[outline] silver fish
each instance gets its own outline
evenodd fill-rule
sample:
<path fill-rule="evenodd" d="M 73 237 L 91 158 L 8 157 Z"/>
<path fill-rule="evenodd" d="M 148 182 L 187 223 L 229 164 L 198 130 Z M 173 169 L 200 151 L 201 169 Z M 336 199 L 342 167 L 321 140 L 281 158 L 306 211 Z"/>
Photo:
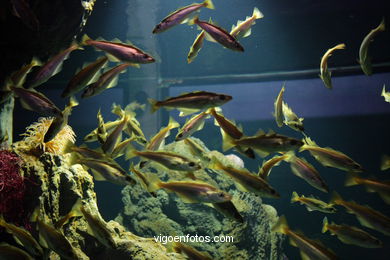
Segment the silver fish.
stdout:
<path fill-rule="evenodd" d="M 199 10 L 200 8 L 205 7 L 210 9 L 214 9 L 214 6 L 211 0 L 205 0 L 204 2 L 200 3 L 196 3 L 180 8 L 177 10 L 173 12 L 163 19 L 160 23 L 156 25 L 152 32 L 153 34 L 160 33 L 167 30 L 172 27 L 178 24 L 187 22 L 189 16 L 193 13 Z"/>

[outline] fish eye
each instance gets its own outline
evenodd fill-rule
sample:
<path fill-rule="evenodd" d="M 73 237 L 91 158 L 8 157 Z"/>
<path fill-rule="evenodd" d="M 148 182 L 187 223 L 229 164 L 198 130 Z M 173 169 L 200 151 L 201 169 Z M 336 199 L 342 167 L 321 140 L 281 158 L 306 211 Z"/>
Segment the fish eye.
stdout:
<path fill-rule="evenodd" d="M 225 196 L 223 193 L 219 193 L 218 195 L 221 199 L 222 198 Z"/>
<path fill-rule="evenodd" d="M 178 135 L 179 138 L 183 137 L 183 135 L 184 134 L 180 133 Z"/>
<path fill-rule="evenodd" d="M 191 167 L 195 166 L 195 163 L 193 162 L 189 162 L 188 166 L 189 165 Z"/>
<path fill-rule="evenodd" d="M 225 100 L 227 98 L 223 95 L 220 95 L 219 98 L 221 100 Z"/>
<path fill-rule="evenodd" d="M 147 54 L 143 54 L 142 58 L 143 57 L 144 58 L 148 58 L 148 55 Z"/>
<path fill-rule="evenodd" d="M 292 140 L 291 139 L 290 144 L 294 145 L 298 143 L 297 140 Z"/>

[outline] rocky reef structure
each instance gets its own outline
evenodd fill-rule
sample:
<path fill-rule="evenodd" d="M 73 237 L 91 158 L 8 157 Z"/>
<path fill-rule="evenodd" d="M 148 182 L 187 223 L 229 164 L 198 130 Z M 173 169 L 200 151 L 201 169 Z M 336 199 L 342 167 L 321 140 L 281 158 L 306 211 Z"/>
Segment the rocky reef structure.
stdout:
<path fill-rule="evenodd" d="M 35 222 L 29 222 L 34 210 L 42 221 L 53 226 L 68 215 L 69 219 L 63 226 L 58 229 L 72 245 L 78 259 L 178 259 L 182 257 L 174 253 L 167 253 L 165 247 L 151 238 L 143 238 L 126 231 L 124 227 L 114 221 L 105 222 L 101 216 L 98 209 L 92 176 L 79 164 L 70 165 L 71 155 L 62 153 L 56 154 L 47 152 L 32 143 L 33 136 L 30 129 L 30 134 L 23 140 L 13 144 L 10 148 L 3 147 L 0 153 L 1 166 L 0 171 L 1 181 L 8 183 L 3 185 L 4 189 L 0 190 L 0 197 L 5 199 L 5 191 L 9 191 L 9 185 L 13 185 L 11 192 L 16 193 L 16 190 L 23 188 L 22 196 L 7 196 L 7 207 L 0 207 L 1 210 L 5 209 L 9 210 L 0 213 L 4 215 L 5 221 L 26 228 L 37 240 L 39 236 Z M 90 234 L 90 226 L 84 217 L 77 215 L 69 215 L 77 200 L 81 200 L 83 208 L 88 208 L 91 215 L 98 219 L 107 229 L 115 242 L 115 247 L 104 247 L 95 237 Z M 14 245 L 18 246 L 11 236 L 0 229 L 2 240 Z M 9 211 L 10 205 L 24 209 L 16 215 Z M 50 259 L 59 259 L 58 255 L 53 251 L 47 250 Z M 55 137 L 64 139 L 69 133 Z M 15 181 L 15 175 L 23 182 Z M 2 201 L 2 206 L 6 203 Z"/>
<path fill-rule="evenodd" d="M 195 235 L 202 236 L 233 236 L 233 242 L 219 243 L 188 243 L 200 251 L 208 252 L 214 259 L 280 259 L 282 253 L 281 246 L 284 237 L 270 231 L 277 218 L 277 212 L 272 206 L 263 204 L 261 198 L 251 193 L 237 191 L 233 181 L 221 174 L 213 172 L 207 172 L 202 170 L 195 173 L 196 178 L 204 181 L 229 192 L 233 197 L 232 201 L 244 219 L 244 224 L 226 217 L 213 208 L 202 204 L 185 204 L 176 194 L 169 194 L 162 190 L 157 192 L 157 197 L 153 197 L 139 185 L 124 188 L 122 192 L 124 206 L 123 210 L 115 219 L 133 233 L 147 237 Z M 191 153 L 183 141 L 168 144 L 163 150 L 177 152 L 184 156 L 191 157 Z M 159 170 L 156 174 L 163 180 L 184 180 L 184 175 L 171 172 L 167 173 Z M 215 156 L 222 162 L 227 163 L 228 158 L 216 151 L 208 152 L 208 156 Z M 207 151 L 209 151 L 199 139 L 192 138 Z M 150 168 L 162 168 L 157 165 L 150 163 Z"/>

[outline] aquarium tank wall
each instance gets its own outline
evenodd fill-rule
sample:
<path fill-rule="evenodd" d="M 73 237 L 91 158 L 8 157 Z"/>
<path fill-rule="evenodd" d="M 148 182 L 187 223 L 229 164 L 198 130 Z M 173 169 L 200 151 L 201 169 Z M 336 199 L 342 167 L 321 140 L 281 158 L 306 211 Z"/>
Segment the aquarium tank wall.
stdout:
<path fill-rule="evenodd" d="M 390 40 L 388 3 L 381 0 L 365 1 L 209 0 L 196 2 L 172 0 L 69 1 L 11 0 L 0 4 L 2 68 L 0 74 L 0 258 L 13 255 L 23 259 L 187 259 L 388 259 L 390 252 L 389 180 L 390 166 Z"/>

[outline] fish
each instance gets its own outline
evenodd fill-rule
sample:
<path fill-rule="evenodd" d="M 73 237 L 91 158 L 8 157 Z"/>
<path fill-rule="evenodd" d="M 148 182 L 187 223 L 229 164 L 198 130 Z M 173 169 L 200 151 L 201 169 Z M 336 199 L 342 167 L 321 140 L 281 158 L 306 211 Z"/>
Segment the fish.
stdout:
<path fill-rule="evenodd" d="M 329 231 L 332 235 L 336 235 L 340 241 L 346 244 L 354 245 L 366 248 L 381 248 L 383 245 L 382 241 L 363 230 L 359 228 L 353 226 L 345 225 L 338 225 L 334 223 L 329 224 L 326 216 L 323 220 L 323 224 L 322 233 Z"/>
<path fill-rule="evenodd" d="M 150 98 L 148 99 L 151 105 L 151 109 L 152 113 L 162 107 L 169 109 L 178 109 L 184 113 L 181 115 L 187 115 L 196 112 L 200 110 L 204 110 L 213 107 L 220 106 L 231 100 L 232 100 L 232 96 L 210 92 L 204 91 L 195 91 L 193 92 L 187 93 L 174 97 L 172 97 L 162 101 L 158 101 Z"/>
<path fill-rule="evenodd" d="M 263 161 L 263 163 L 258 172 L 258 176 L 265 180 L 268 178 L 273 167 L 277 166 L 284 160 L 288 159 L 290 155 L 289 154 L 286 154 L 282 155 L 276 155 L 272 158 L 266 161 Z"/>
<path fill-rule="evenodd" d="M 105 221 L 99 217 L 95 215 L 91 215 L 93 214 L 84 206 L 81 206 L 79 209 L 82 214 L 87 222 L 88 223 L 88 227 L 87 232 L 94 237 L 102 244 L 106 247 L 109 248 L 116 248 L 117 246 L 116 242 L 112 235 L 113 232 L 109 230 Z"/>
<path fill-rule="evenodd" d="M 152 191 L 150 191 L 151 189 L 151 184 L 149 180 L 148 175 L 146 175 L 135 167 L 133 163 L 132 164 L 131 162 L 129 171 L 133 173 L 134 173 L 143 189 L 149 192 L 153 197 L 157 197 L 157 196 L 156 192 Z"/>
<path fill-rule="evenodd" d="M 327 50 L 323 56 L 320 63 L 320 72 L 319 76 L 323 82 L 326 88 L 330 89 L 334 88 L 333 87 L 331 79 L 331 73 L 328 69 L 328 64 L 327 64 L 329 57 L 333 54 L 335 50 L 339 50 L 347 48 L 345 47 L 347 46 L 343 43 L 341 43 Z"/>
<path fill-rule="evenodd" d="M 47 131 L 44 136 L 44 143 L 46 143 L 50 141 L 55 138 L 58 133 L 68 124 L 68 119 L 73 109 L 73 107 L 77 106 L 79 104 L 76 99 L 72 96 L 70 99 L 68 104 L 62 112 L 62 116 L 54 118 Z"/>
<path fill-rule="evenodd" d="M 91 148 L 86 147 L 86 145 L 82 145 L 79 147 L 75 145 L 69 145 L 65 151 L 65 153 L 68 153 L 73 152 L 78 154 L 83 157 L 88 158 L 99 160 L 101 160 L 108 159 L 107 155 L 97 150 L 89 149 Z"/>
<path fill-rule="evenodd" d="M 390 156 L 388 155 L 383 155 L 381 161 L 381 165 L 380 169 L 383 171 L 384 171 L 390 168 Z"/>
<path fill-rule="evenodd" d="M 266 134 L 261 130 L 254 136 L 245 136 L 237 140 L 230 140 L 230 143 L 226 144 L 226 147 L 230 147 L 239 145 L 240 146 L 247 147 L 251 148 L 263 158 L 271 153 L 282 152 L 286 152 L 294 150 L 302 146 L 303 142 L 300 140 L 293 138 L 281 135 L 276 133 L 271 130 Z"/>
<path fill-rule="evenodd" d="M 180 8 L 173 12 L 163 19 L 160 23 L 156 25 L 152 32 L 154 34 L 160 33 L 165 31 L 171 28 L 176 25 L 186 23 L 188 22 L 190 16 L 195 12 L 199 11 L 199 9 L 203 7 L 211 9 L 215 9 L 213 2 L 210 0 L 205 0 L 204 2 L 200 3 L 194 3 L 190 5 L 183 7 Z"/>
<path fill-rule="evenodd" d="M 69 57 L 70 53 L 74 51 L 80 49 L 80 50 L 84 49 L 78 44 L 74 43 L 72 43 L 72 45 L 68 48 L 62 51 L 50 59 L 36 72 L 32 78 L 32 79 L 27 82 L 26 83 L 29 89 L 34 88 L 44 83 L 48 80 L 53 76 L 60 72 L 64 61 Z"/>
<path fill-rule="evenodd" d="M 383 88 L 381 94 L 381 96 L 383 96 L 386 102 L 390 103 L 390 92 L 386 92 L 385 87 L 386 87 L 384 83 Z"/>
<path fill-rule="evenodd" d="M 130 118 L 126 115 L 124 115 L 123 119 L 122 117 L 122 122 L 108 135 L 105 141 L 101 146 L 104 153 L 108 154 L 112 154 L 116 146 L 120 141 L 121 143 L 122 133 L 123 129 L 125 128 L 129 119 Z"/>
<path fill-rule="evenodd" d="M 87 86 L 83 93 L 81 97 L 84 98 L 88 98 L 96 95 L 99 94 L 105 90 L 111 88 L 115 87 L 118 81 L 118 78 L 119 74 L 125 72 L 126 68 L 133 65 L 129 63 L 124 63 L 112 68 L 101 75 L 97 81 Z"/>
<path fill-rule="evenodd" d="M 62 111 L 51 101 L 47 97 L 41 93 L 34 90 L 28 90 L 23 88 L 17 87 L 11 87 L 12 91 L 19 97 L 23 108 L 37 113 L 43 116 L 50 117 L 62 117 Z"/>
<path fill-rule="evenodd" d="M 1 259 L 10 260 L 14 260 L 12 259 L 19 260 L 33 260 L 36 258 L 34 258 L 26 252 L 23 250 L 17 247 L 11 245 L 4 242 L 1 242 L 0 245 L 0 255 Z"/>
<path fill-rule="evenodd" d="M 139 151 L 130 149 L 126 155 L 126 159 L 134 158 L 132 157 L 136 156 L 140 156 L 146 159 L 154 161 L 168 169 L 172 170 L 181 171 L 185 171 L 192 172 L 201 169 L 201 167 L 199 163 L 195 161 L 181 155 L 172 152 L 156 151 Z"/>
<path fill-rule="evenodd" d="M 329 190 L 328 186 L 321 176 L 319 172 L 309 163 L 303 158 L 300 158 L 292 154 L 285 160 L 290 163 L 290 167 L 292 172 L 298 177 L 302 178 L 304 180 L 313 187 L 319 190 L 327 193 Z"/>
<path fill-rule="evenodd" d="M 107 53 L 109 59 L 113 61 L 120 61 L 133 64 L 143 64 L 152 63 L 156 60 L 150 55 L 140 49 L 136 47 L 131 44 L 124 44 L 118 40 L 114 40 L 113 42 L 102 40 L 92 40 L 85 34 L 82 38 L 82 45 L 89 45 L 94 47 Z"/>
<path fill-rule="evenodd" d="M 188 120 L 186 122 L 183 126 L 178 132 L 176 136 L 175 141 L 179 141 L 187 138 L 193 134 L 193 133 L 202 129 L 204 125 L 205 119 L 209 117 L 209 113 L 208 111 L 204 111 L 204 112 L 198 114 L 194 116 Z"/>
<path fill-rule="evenodd" d="M 125 114 L 127 114 L 130 118 L 127 123 L 127 126 L 125 130 L 129 135 L 134 134 L 136 138 L 136 141 L 142 145 L 146 145 L 147 141 L 138 121 L 135 116 L 137 115 L 133 112 L 133 106 L 137 107 L 139 104 L 133 102 L 126 106 L 124 110 L 120 107 L 120 105 L 113 104 L 111 112 L 121 117 Z M 140 106 L 143 108 L 144 105 Z"/>
<path fill-rule="evenodd" d="M 212 260 L 212 259 L 208 254 L 208 253 L 201 252 L 192 247 L 182 243 L 178 242 L 174 242 L 173 246 L 173 250 L 177 253 L 179 253 L 185 255 L 188 259 L 193 260 Z"/>
<path fill-rule="evenodd" d="M 240 214 L 235 206 L 232 201 L 227 201 L 225 202 L 213 203 L 211 204 L 214 209 L 215 209 L 226 217 L 230 219 L 234 220 L 240 223 L 244 223 L 244 220 L 241 214 Z"/>
<path fill-rule="evenodd" d="M 156 175 L 152 175 L 157 179 L 152 181 L 151 192 L 162 188 L 170 192 L 174 192 L 186 203 L 214 203 L 230 201 L 232 197 L 227 193 L 209 184 L 199 181 L 178 181 L 164 182 L 158 181 Z"/>
<path fill-rule="evenodd" d="M 312 156 L 325 167 L 331 167 L 339 169 L 344 171 L 351 172 L 362 172 L 363 170 L 362 166 L 346 155 L 341 152 L 328 147 L 323 148 L 318 146 L 315 142 L 308 137 L 304 139 L 305 144 L 301 147 L 299 151 L 301 152 L 306 150 L 309 151 Z"/>
<path fill-rule="evenodd" d="M 146 146 L 146 150 L 154 151 L 159 149 L 163 146 L 165 142 L 165 138 L 167 138 L 170 134 L 170 132 L 171 130 L 179 127 L 179 123 L 177 123 L 171 116 L 168 123 L 169 124 L 165 127 L 161 128 L 159 132 L 151 138 L 149 142 Z"/>
<path fill-rule="evenodd" d="M 274 103 L 274 108 L 275 112 L 273 114 L 274 116 L 278 127 L 282 127 L 283 125 L 284 118 L 283 111 L 283 96 L 285 89 L 285 83 L 284 83 Z"/>
<path fill-rule="evenodd" d="M 302 203 L 301 204 L 301 205 L 305 205 L 306 207 L 309 212 L 314 211 L 319 211 L 325 213 L 336 213 L 336 208 L 331 204 L 326 203 L 320 200 L 313 197 L 314 196 L 306 197 L 303 194 L 301 197 L 296 193 L 298 192 L 293 191 L 291 199 L 291 203 L 298 202 Z"/>
<path fill-rule="evenodd" d="M 106 142 L 108 134 L 107 131 L 102 114 L 101 115 L 101 111 L 99 108 L 97 115 L 98 122 L 98 126 L 96 132 L 96 137 L 100 144 L 104 144 Z M 113 128 L 111 132 L 121 123 L 121 120 L 118 120 L 118 124 Z"/>
<path fill-rule="evenodd" d="M 4 220 L 3 215 L 0 215 L 0 226 L 4 227 L 6 231 L 12 235 L 14 239 L 18 244 L 22 246 L 33 256 L 38 257 L 42 257 L 43 255 L 43 250 L 42 248 L 32 235 L 25 229 L 21 227 L 16 226 L 12 223 L 8 223 Z"/>
<path fill-rule="evenodd" d="M 288 226 L 287 220 L 286 220 L 285 216 L 280 216 L 276 224 L 272 227 L 272 231 L 284 234 L 289 236 L 291 245 L 299 248 L 301 255 L 302 259 L 330 260 L 335 259 L 339 259 L 333 252 L 322 245 L 319 241 L 315 241 L 306 237 L 302 233 L 291 230 Z"/>
<path fill-rule="evenodd" d="M 361 185 L 365 186 L 368 192 L 377 192 L 381 197 L 387 204 L 390 204 L 390 181 L 388 180 L 381 181 L 373 179 L 373 178 L 368 179 L 359 177 L 357 174 L 352 173 L 348 173 L 345 183 L 345 186 Z"/>
<path fill-rule="evenodd" d="M 12 6 L 12 13 L 22 21 L 24 25 L 31 29 L 31 30 L 36 32 L 39 31 L 40 27 L 40 23 L 37 17 L 29 5 L 25 0 L 11 0 L 10 2 Z"/>
<path fill-rule="evenodd" d="M 111 152 L 111 157 L 115 159 L 116 158 L 121 156 L 124 155 L 129 148 L 129 147 L 133 147 L 131 143 L 131 142 L 136 140 L 136 138 L 137 137 L 133 136 L 129 138 L 128 138 L 121 142 L 116 145 L 112 153 Z"/>
<path fill-rule="evenodd" d="M 233 122 L 224 117 L 222 114 L 216 112 L 215 108 L 210 108 L 210 113 L 214 118 L 215 119 L 214 124 L 220 127 L 220 129 L 222 137 L 222 147 L 224 151 L 225 151 L 229 149 L 226 145 L 232 142 L 231 139 L 239 139 L 244 136 L 243 135 L 242 129 Z M 250 148 L 246 148 L 239 146 L 235 146 L 235 149 L 242 154 L 252 159 L 256 158 L 255 157 L 254 151 Z"/>
<path fill-rule="evenodd" d="M 245 20 L 243 21 L 238 20 L 237 24 L 232 26 L 232 28 L 229 34 L 236 38 L 243 38 L 247 37 L 251 35 L 251 27 L 256 24 L 255 20 L 263 18 L 264 16 L 257 7 L 254 7 L 253 13 L 252 16 L 247 16 Z"/>
<path fill-rule="evenodd" d="M 284 119 L 283 123 L 290 127 L 291 129 L 304 133 L 304 127 L 303 122 L 304 118 L 299 118 L 291 109 L 285 102 L 282 102 L 283 115 Z"/>
<path fill-rule="evenodd" d="M 363 72 L 367 75 L 372 75 L 372 68 L 371 59 L 368 54 L 368 49 L 370 44 L 373 40 L 376 35 L 380 32 L 385 31 L 385 22 L 384 18 L 383 18 L 380 24 L 366 35 L 361 44 L 359 50 L 359 59 L 358 61 L 361 67 Z"/>
<path fill-rule="evenodd" d="M 222 172 L 232 178 L 235 182 L 239 190 L 247 192 L 252 192 L 262 197 L 271 198 L 279 198 L 280 195 L 270 184 L 260 177 L 250 172 L 245 169 L 237 169 L 231 166 L 227 166 L 222 164 L 217 158 L 213 157 L 212 160 L 212 164 L 208 167 L 214 170 L 222 170 Z"/>
<path fill-rule="evenodd" d="M 80 91 L 82 91 L 85 87 L 91 83 L 96 81 L 98 76 L 101 69 L 105 67 L 108 62 L 108 57 L 104 56 L 98 59 L 94 62 L 88 65 L 81 69 L 78 73 L 74 75 L 67 85 L 67 86 L 64 90 L 61 95 L 62 98 L 68 97 L 77 93 Z"/>
<path fill-rule="evenodd" d="M 97 134 L 98 132 L 98 128 L 96 128 L 93 130 L 84 137 L 83 140 L 85 142 L 91 142 L 98 141 Z M 111 121 L 104 123 L 103 121 L 102 124 L 103 124 L 105 129 L 106 129 L 106 133 L 110 133 L 117 125 L 121 123 L 121 122 L 120 118 L 119 120 Z"/>
<path fill-rule="evenodd" d="M 134 185 L 136 182 L 129 174 L 116 163 L 112 160 L 99 160 L 88 158 L 78 158 L 77 162 L 91 169 L 92 172 L 96 181 L 108 181 L 114 184 L 121 185 Z"/>
<path fill-rule="evenodd" d="M 189 150 L 193 156 L 200 159 L 204 167 L 208 167 L 209 163 L 211 162 L 211 158 L 208 156 L 208 152 L 197 142 L 195 142 L 193 138 L 187 138 L 183 140 L 185 144 L 189 147 Z"/>
<path fill-rule="evenodd" d="M 75 250 L 71 244 L 62 232 L 55 228 L 51 225 L 40 219 L 37 214 L 38 210 L 36 209 L 33 214 L 31 218 L 32 222 L 36 222 L 39 232 L 39 241 L 42 246 L 50 249 L 57 253 L 62 258 L 70 260 L 77 259 L 79 258 Z"/>
<path fill-rule="evenodd" d="M 194 60 L 198 55 L 200 51 L 203 46 L 203 43 L 206 35 L 204 30 L 202 30 L 197 36 L 191 46 L 187 56 L 187 60 L 188 64 L 193 62 Z"/>
<path fill-rule="evenodd" d="M 375 230 L 380 232 L 388 236 L 390 235 L 390 218 L 380 212 L 373 209 L 367 206 L 363 206 L 353 201 L 344 201 L 341 197 L 337 192 L 333 192 L 332 199 L 331 197 L 330 203 L 342 206 L 346 209 L 348 213 L 354 214 L 357 218 L 361 225 Z"/>
<path fill-rule="evenodd" d="M 244 48 L 243 47 L 236 39 L 236 38 L 231 35 L 224 29 L 215 25 L 210 21 L 211 22 L 201 21 L 199 19 L 197 15 L 196 17 L 190 20 L 188 24 L 191 25 L 195 24 L 197 25 L 206 32 L 206 34 L 205 38 L 210 41 L 219 43 L 225 47 L 234 51 L 243 52 L 244 52 Z"/>
<path fill-rule="evenodd" d="M 33 67 L 39 66 L 43 66 L 42 65 L 41 61 L 34 57 L 30 63 L 24 66 L 11 74 L 10 79 L 12 83 L 13 86 L 17 87 L 21 87 L 24 85 L 26 78 L 27 74 L 29 74 Z"/>

